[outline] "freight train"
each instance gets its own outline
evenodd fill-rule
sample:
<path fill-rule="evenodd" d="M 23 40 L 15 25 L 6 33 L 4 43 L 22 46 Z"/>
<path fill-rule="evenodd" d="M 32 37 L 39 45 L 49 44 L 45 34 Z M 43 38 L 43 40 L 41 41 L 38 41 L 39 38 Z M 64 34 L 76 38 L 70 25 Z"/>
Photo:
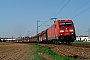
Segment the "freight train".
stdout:
<path fill-rule="evenodd" d="M 41 32 L 34 36 L 30 37 L 26 39 L 16 40 L 12 42 L 32 42 L 45 43 L 51 43 L 58 44 L 62 43 L 63 45 L 63 43 L 70 44 L 72 41 L 73 43 L 76 38 L 75 29 L 74 24 L 72 20 L 57 20 L 52 26 Z"/>

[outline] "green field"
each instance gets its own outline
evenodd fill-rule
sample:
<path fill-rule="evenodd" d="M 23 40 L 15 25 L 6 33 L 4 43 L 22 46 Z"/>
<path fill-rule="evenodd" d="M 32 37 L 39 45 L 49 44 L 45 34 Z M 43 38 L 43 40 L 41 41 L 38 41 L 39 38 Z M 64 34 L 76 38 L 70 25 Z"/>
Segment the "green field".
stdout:
<path fill-rule="evenodd" d="M 31 60 L 47 60 L 47 58 L 51 58 L 48 60 L 74 60 L 76 59 L 72 58 L 60 55 L 47 48 L 41 46 L 36 44 L 33 44 L 33 45 L 36 49 L 37 50 L 33 51 L 32 55 L 35 57 L 30 59 Z M 46 57 L 44 57 L 45 54 Z"/>
<path fill-rule="evenodd" d="M 76 42 L 72 42 L 72 44 L 90 44 L 90 42 L 84 42 L 74 41 Z"/>

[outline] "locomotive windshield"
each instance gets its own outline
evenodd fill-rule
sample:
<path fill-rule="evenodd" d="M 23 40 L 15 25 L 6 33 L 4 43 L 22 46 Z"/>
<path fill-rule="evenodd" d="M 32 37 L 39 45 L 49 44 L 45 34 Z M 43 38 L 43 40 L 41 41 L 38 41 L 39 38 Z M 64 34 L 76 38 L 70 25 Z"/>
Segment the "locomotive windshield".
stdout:
<path fill-rule="evenodd" d="M 59 26 L 62 27 L 68 27 L 72 26 L 72 22 L 63 22 L 62 24 L 61 22 Z"/>

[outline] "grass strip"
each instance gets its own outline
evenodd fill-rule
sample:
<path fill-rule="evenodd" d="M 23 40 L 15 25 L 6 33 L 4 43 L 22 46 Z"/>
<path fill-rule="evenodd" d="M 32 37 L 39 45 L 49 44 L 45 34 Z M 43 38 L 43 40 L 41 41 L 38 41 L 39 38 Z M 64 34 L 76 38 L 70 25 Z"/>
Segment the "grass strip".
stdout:
<path fill-rule="evenodd" d="M 72 42 L 72 44 L 90 44 L 90 42 L 82 42 L 74 41 L 76 42 Z"/>
<path fill-rule="evenodd" d="M 29 60 L 46 60 L 44 59 L 43 58 L 43 57 L 38 55 L 38 53 L 41 53 L 46 54 L 53 60 L 74 60 L 76 59 L 72 58 L 60 55 L 45 47 L 39 46 L 41 45 L 33 44 L 33 46 L 37 48 L 35 49 L 37 50 L 33 51 L 34 58 Z"/>
<path fill-rule="evenodd" d="M 39 56 L 37 51 L 35 49 L 32 54 L 33 56 L 33 58 L 28 59 L 31 60 L 42 60 L 44 59 L 40 56 Z"/>

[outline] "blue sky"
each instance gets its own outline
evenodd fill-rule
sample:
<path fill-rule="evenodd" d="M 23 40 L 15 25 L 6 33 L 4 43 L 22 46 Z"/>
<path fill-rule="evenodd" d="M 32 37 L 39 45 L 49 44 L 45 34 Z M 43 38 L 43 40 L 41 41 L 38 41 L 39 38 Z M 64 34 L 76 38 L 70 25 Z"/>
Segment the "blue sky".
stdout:
<path fill-rule="evenodd" d="M 39 32 L 46 29 L 46 28 L 50 27 L 53 23 L 54 22 L 50 20 L 50 18 L 55 17 L 58 19 L 72 19 L 75 25 L 76 34 L 79 35 L 86 35 L 89 33 L 85 32 L 89 29 L 88 28 L 90 29 L 90 0 L 0 0 L 0 37 L 19 37 L 20 35 L 23 36 L 27 36 L 28 34 L 28 30 L 30 34 L 28 35 L 35 35 L 37 30 L 36 31 L 37 26 L 36 28 L 37 23 L 36 25 L 37 20 L 39 20 L 42 22 L 39 22 L 39 25 L 43 25 L 40 27 L 39 28 Z M 43 26 L 44 25 L 50 25 L 48 26 Z M 46 22 L 44 24 L 44 21 L 48 21 Z"/>

